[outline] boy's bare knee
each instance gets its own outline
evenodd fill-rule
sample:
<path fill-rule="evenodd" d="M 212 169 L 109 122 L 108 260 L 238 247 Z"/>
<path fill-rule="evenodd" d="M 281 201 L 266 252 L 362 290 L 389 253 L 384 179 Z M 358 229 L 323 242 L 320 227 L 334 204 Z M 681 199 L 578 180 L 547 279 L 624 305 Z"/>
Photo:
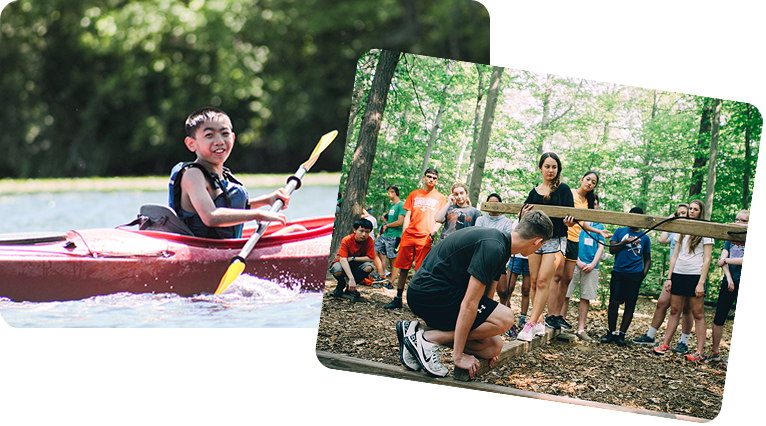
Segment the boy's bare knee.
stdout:
<path fill-rule="evenodd" d="M 501 354 L 503 346 L 503 342 L 502 338 L 498 338 L 500 339 L 491 339 L 490 356 L 490 358 L 499 356 Z"/>
<path fill-rule="evenodd" d="M 372 266 L 368 266 L 363 269 L 366 272 L 372 272 Z"/>

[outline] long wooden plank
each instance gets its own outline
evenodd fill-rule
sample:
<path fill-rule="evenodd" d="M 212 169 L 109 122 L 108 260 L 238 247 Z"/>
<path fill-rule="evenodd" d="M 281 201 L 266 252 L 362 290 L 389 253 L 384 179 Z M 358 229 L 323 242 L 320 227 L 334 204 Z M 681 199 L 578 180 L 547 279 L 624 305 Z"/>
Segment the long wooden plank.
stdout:
<path fill-rule="evenodd" d="M 542 211 L 551 217 L 561 218 L 570 215 L 579 221 L 589 221 L 615 225 L 636 227 L 642 229 L 647 229 L 667 219 L 667 217 L 636 214 L 603 210 L 595 210 L 543 205 L 533 205 L 533 209 Z M 722 240 L 726 240 L 745 243 L 747 228 L 742 226 L 687 219 L 676 219 L 658 226 L 654 230 L 673 232 L 690 235 L 704 236 Z M 520 203 L 507 203 L 485 202 L 481 206 L 481 210 L 487 212 L 497 212 L 503 214 L 518 214 L 524 206 Z"/>
<path fill-rule="evenodd" d="M 494 366 L 496 368 L 501 366 L 507 362 L 525 354 L 530 351 L 536 348 L 549 343 L 552 340 L 560 333 L 560 330 L 546 329 L 546 335 L 535 337 L 531 342 L 527 342 L 519 340 L 508 341 L 504 343 L 503 348 Z M 453 376 L 455 380 L 463 381 L 467 381 L 471 380 L 468 371 L 457 367 L 453 370 Z M 483 359 L 480 362 L 480 366 L 477 372 L 477 376 L 482 375 L 490 371 L 489 360 Z"/>

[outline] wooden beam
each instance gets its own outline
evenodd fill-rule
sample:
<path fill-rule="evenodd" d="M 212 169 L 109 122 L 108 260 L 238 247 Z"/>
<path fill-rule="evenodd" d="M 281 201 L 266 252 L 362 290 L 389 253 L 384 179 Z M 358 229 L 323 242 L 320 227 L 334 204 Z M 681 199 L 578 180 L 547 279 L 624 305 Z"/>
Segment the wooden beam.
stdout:
<path fill-rule="evenodd" d="M 667 219 L 667 217 L 608 211 L 543 205 L 535 204 L 532 209 L 544 211 L 549 217 L 562 218 L 569 215 L 580 221 L 587 221 L 647 229 Z M 655 230 L 681 233 L 682 234 L 704 236 L 722 240 L 745 243 L 747 228 L 742 226 L 687 219 L 676 219 L 657 226 Z M 497 212 L 503 214 L 518 214 L 524 205 L 520 203 L 509 203 L 483 202 L 480 210 L 487 212 Z"/>
<path fill-rule="evenodd" d="M 547 344 L 559 334 L 560 330 L 546 329 L 546 334 L 542 336 L 538 336 L 529 342 L 518 340 L 506 341 L 496 362 L 494 367 L 499 367 L 509 361 L 521 356 L 534 349 L 543 345 Z M 453 373 L 453 379 L 461 381 L 467 381 L 471 380 L 468 371 L 455 366 Z M 479 368 L 476 374 L 477 376 L 482 375 L 490 371 L 489 360 L 481 359 Z"/>

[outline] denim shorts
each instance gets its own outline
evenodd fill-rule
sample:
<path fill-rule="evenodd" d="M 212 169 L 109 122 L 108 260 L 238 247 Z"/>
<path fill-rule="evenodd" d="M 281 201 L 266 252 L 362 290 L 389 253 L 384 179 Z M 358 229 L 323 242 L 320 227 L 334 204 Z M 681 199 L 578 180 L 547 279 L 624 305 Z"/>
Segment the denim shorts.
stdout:
<path fill-rule="evenodd" d="M 519 275 L 530 275 L 529 267 L 529 263 L 527 258 L 520 258 L 512 256 L 508 264 L 507 269 L 513 273 Z"/>

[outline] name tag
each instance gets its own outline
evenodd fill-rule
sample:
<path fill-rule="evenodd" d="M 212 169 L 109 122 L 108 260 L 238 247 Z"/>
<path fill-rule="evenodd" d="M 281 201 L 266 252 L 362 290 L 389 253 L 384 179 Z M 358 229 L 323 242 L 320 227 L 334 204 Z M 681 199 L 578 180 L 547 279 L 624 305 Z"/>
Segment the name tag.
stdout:
<path fill-rule="evenodd" d="M 585 245 L 589 246 L 593 246 L 594 242 L 594 240 L 586 237 L 584 241 Z"/>

